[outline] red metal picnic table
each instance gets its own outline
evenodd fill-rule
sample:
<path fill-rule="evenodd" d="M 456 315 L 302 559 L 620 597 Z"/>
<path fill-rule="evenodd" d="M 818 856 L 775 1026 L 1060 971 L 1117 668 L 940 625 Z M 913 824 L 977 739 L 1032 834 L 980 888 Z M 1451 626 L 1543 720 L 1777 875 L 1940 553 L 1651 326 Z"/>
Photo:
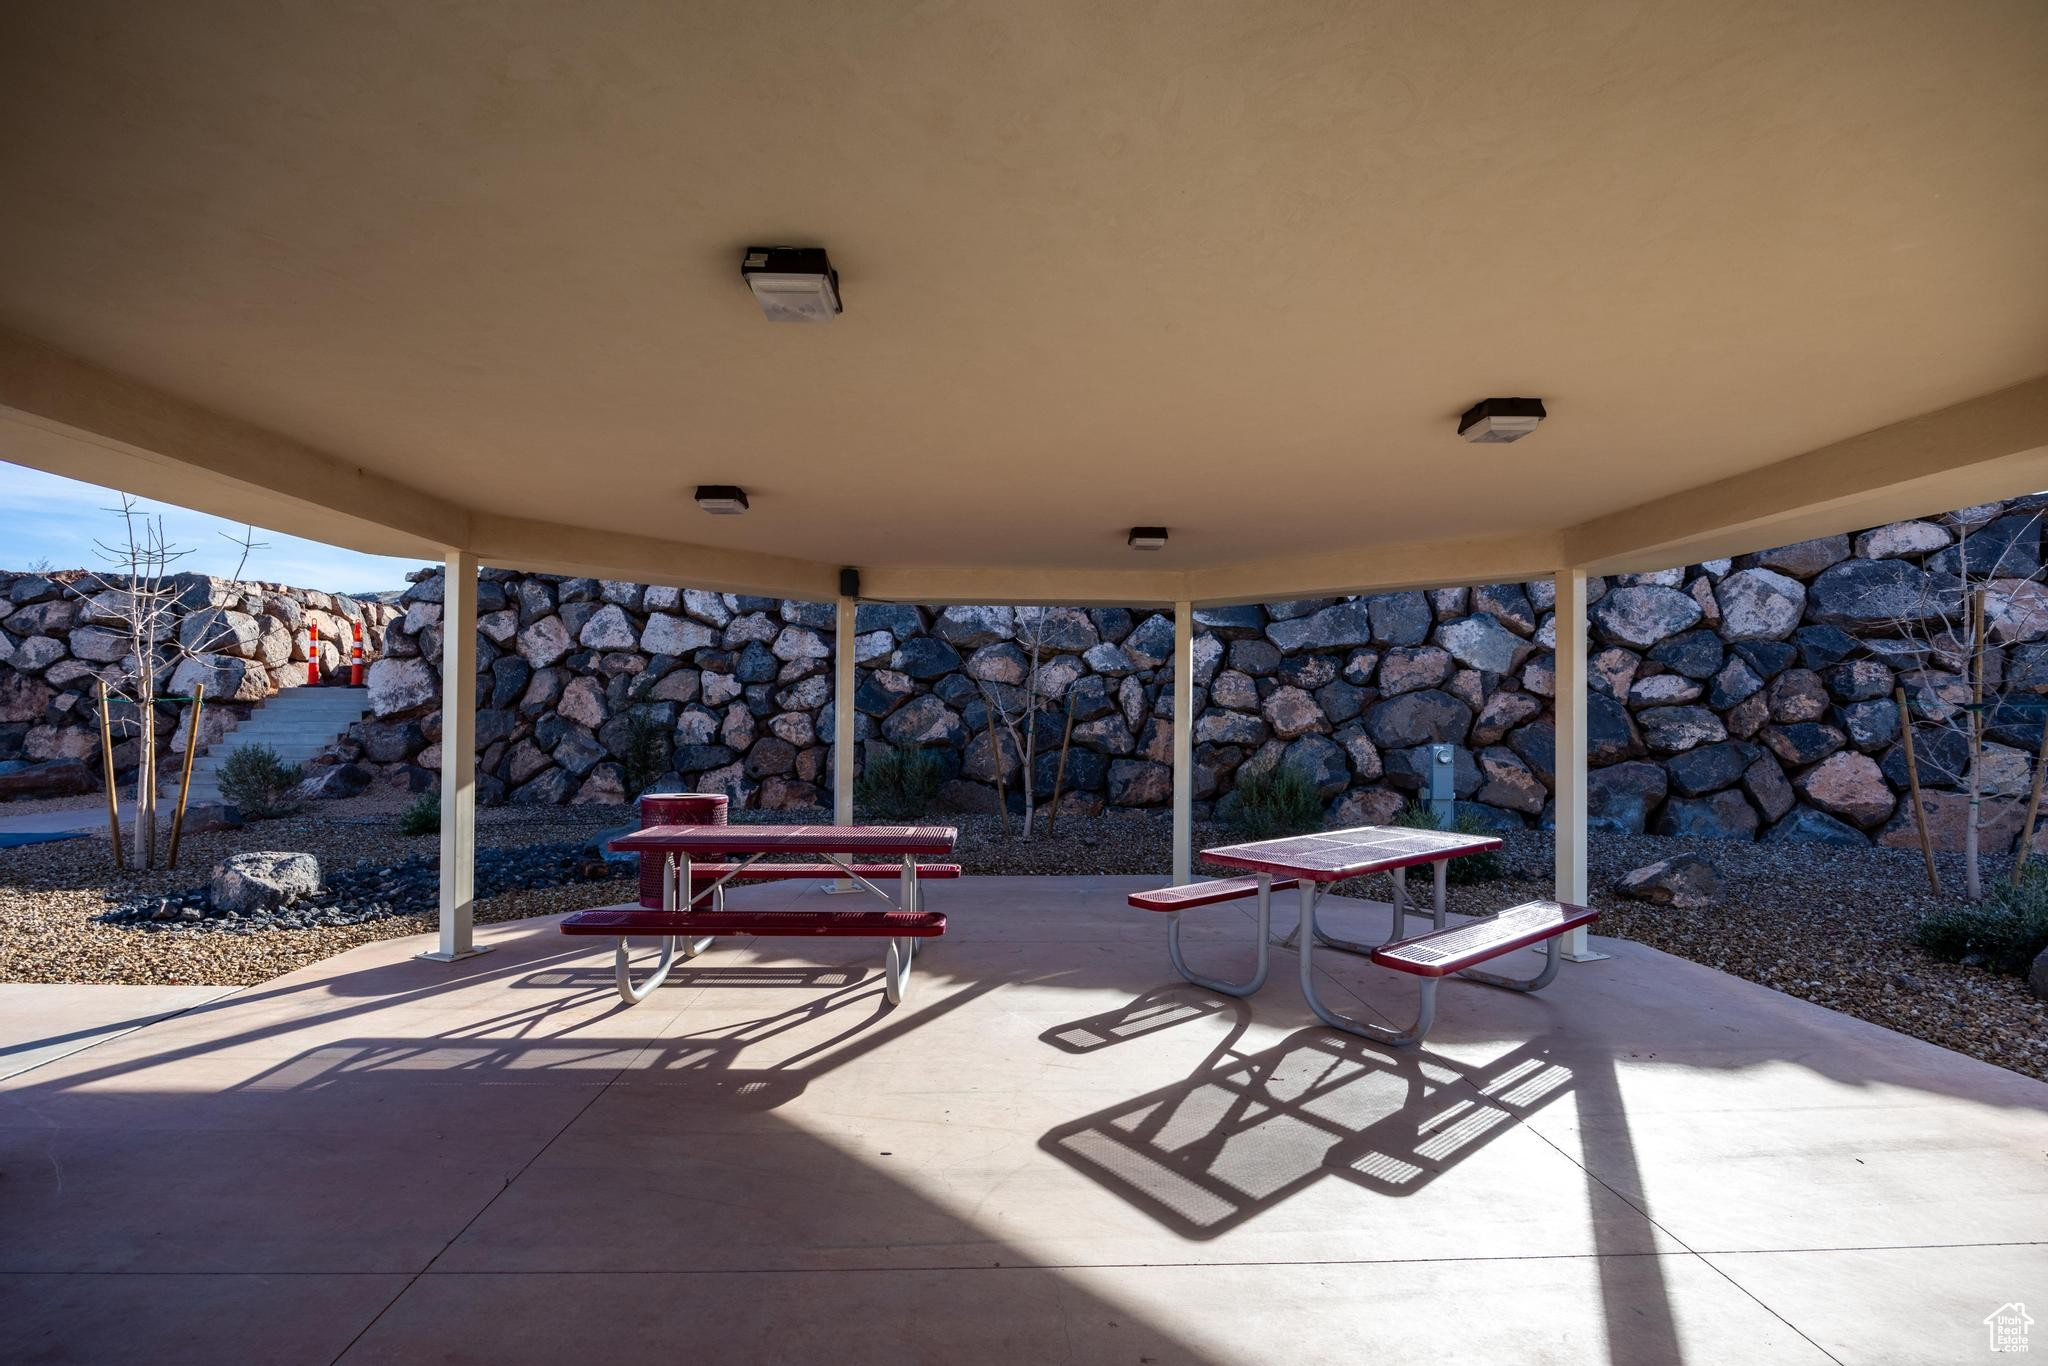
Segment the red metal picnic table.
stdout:
<path fill-rule="evenodd" d="M 1384 871 L 1392 875 L 1392 921 L 1388 943 L 1401 939 L 1409 912 L 1405 872 L 1423 864 L 1434 868 L 1433 923 L 1437 931 L 1446 928 L 1446 890 L 1449 859 L 1501 848 L 1500 837 L 1407 828 L 1366 826 L 1206 849 L 1201 856 L 1210 862 L 1251 872 L 1257 877 L 1259 947 L 1256 973 L 1249 983 L 1221 983 L 1191 976 L 1180 955 L 1177 941 L 1169 940 L 1176 967 L 1192 981 L 1234 994 L 1249 994 L 1263 984 L 1268 969 L 1272 883 L 1276 877 L 1296 882 L 1301 900 L 1300 921 L 1278 947 L 1299 949 L 1301 992 L 1320 1020 L 1355 1033 L 1372 1033 L 1325 1006 L 1318 996 L 1312 974 L 1312 950 L 1318 942 L 1330 948 L 1370 957 L 1378 947 L 1329 935 L 1316 922 L 1317 907 L 1331 884 Z"/>
<path fill-rule="evenodd" d="M 611 840 L 610 849 L 660 860 L 660 911 L 612 910 L 582 913 L 563 926 L 569 932 L 619 934 L 619 992 L 630 1002 L 642 999 L 667 976 L 679 943 L 684 959 L 706 951 L 717 931 L 729 933 L 839 935 L 888 938 L 885 988 L 891 1002 L 900 1000 L 919 938 L 943 932 L 944 918 L 922 913 L 918 873 L 919 861 L 949 854 L 958 838 L 954 827 L 733 824 L 657 824 Z M 858 889 L 891 902 L 871 876 L 886 876 L 878 868 L 851 863 L 855 856 L 900 859 L 896 910 L 885 913 L 765 911 L 733 916 L 724 911 L 723 888 L 770 856 L 815 856 Z M 624 935 L 629 929 L 645 933 L 650 922 L 661 931 L 661 956 L 650 978 L 635 986 L 628 977 Z M 694 864 L 715 858 L 722 859 L 707 879 L 693 873 Z M 780 877 L 803 870 L 776 864 Z M 701 935 L 675 932 L 687 928 L 708 931 Z M 702 914 L 694 908 L 708 902 L 712 909 Z"/>

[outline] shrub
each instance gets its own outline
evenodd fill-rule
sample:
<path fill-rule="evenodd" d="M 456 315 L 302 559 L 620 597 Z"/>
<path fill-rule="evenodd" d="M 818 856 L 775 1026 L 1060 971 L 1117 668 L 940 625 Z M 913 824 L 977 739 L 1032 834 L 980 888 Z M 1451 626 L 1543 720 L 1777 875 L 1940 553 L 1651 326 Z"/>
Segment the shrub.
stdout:
<path fill-rule="evenodd" d="M 1938 910 L 1924 917 L 1916 927 L 1915 940 L 1934 957 L 1947 961 L 1977 960 L 1992 971 L 2024 976 L 2034 959 L 2048 947 L 2048 865 L 2031 862 L 2017 887 L 2000 880 L 1982 903 Z"/>
<path fill-rule="evenodd" d="M 222 763 L 218 783 L 223 796 L 249 818 L 263 819 L 281 816 L 295 811 L 299 805 L 292 793 L 302 779 L 299 771 L 284 762 L 274 749 L 260 744 L 248 744 L 233 749 Z"/>
<path fill-rule="evenodd" d="M 1440 821 L 1427 806 L 1417 803 L 1405 807 L 1393 817 L 1393 823 L 1401 827 L 1452 831 L 1467 834 L 1494 834 L 1493 829 L 1468 813 L 1454 808 L 1449 822 Z M 1506 874 L 1506 862 L 1498 849 L 1450 859 L 1446 861 L 1448 883 L 1459 885 L 1468 885 L 1498 880 Z"/>
<path fill-rule="evenodd" d="M 1324 816 L 1323 802 L 1308 777 L 1295 767 L 1281 764 L 1239 780 L 1233 790 L 1235 800 L 1228 804 L 1227 823 L 1237 832 L 1249 839 L 1268 839 L 1304 833 L 1321 828 Z"/>
<path fill-rule="evenodd" d="M 868 756 L 855 783 L 856 804 L 869 813 L 895 819 L 910 819 L 926 814 L 944 778 L 940 758 L 930 750 L 909 748 L 876 752 Z"/>
<path fill-rule="evenodd" d="M 441 803 L 438 793 L 428 793 L 420 796 L 400 813 L 397 824 L 400 833 L 409 836 L 438 834 L 441 824 Z"/>
<path fill-rule="evenodd" d="M 624 752 L 621 756 L 625 791 L 629 797 L 639 794 L 667 772 L 671 755 L 670 732 L 643 709 L 635 709 L 626 715 L 624 729 Z"/>

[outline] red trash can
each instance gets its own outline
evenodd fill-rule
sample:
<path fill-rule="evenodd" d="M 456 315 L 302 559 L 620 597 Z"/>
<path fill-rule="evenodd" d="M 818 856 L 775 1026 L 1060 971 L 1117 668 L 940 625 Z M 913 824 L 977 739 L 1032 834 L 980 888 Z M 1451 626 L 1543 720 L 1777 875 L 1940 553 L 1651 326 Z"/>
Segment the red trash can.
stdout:
<path fill-rule="evenodd" d="M 639 800 L 639 816 L 641 827 L 669 824 L 723 825 L 728 823 L 729 796 L 722 793 L 661 793 L 644 795 Z M 640 857 L 639 884 L 640 905 L 650 909 L 659 909 L 663 905 L 661 875 L 665 855 L 643 853 Z"/>

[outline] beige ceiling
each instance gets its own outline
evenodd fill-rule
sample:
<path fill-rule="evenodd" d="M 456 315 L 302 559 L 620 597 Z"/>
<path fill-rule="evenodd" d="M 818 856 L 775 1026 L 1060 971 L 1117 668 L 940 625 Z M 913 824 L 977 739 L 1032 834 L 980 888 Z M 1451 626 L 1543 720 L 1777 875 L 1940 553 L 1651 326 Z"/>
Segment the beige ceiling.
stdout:
<path fill-rule="evenodd" d="M 530 551 L 617 536 L 872 567 L 923 566 L 1179 571 L 1428 545 L 1553 545 L 1561 532 L 2048 373 L 2048 4 L 1990 2 L 1397 4 L 1284 0 L 1259 5 L 1040 3 L 428 5 L 48 2 L 0 9 L 0 324 L 22 337 L 488 522 Z M 768 325 L 736 275 L 743 245 L 823 243 L 841 270 L 847 313 L 824 327 Z M 1516 446 L 1468 446 L 1453 435 L 1458 411 L 1489 394 L 1540 394 L 1553 417 Z M 696 482 L 743 483 L 756 505 L 743 519 L 710 519 L 688 500 Z M 1138 564 L 1122 535 L 1133 522 L 1170 525 L 1173 547 Z M 356 507 L 328 539 L 366 541 Z"/>

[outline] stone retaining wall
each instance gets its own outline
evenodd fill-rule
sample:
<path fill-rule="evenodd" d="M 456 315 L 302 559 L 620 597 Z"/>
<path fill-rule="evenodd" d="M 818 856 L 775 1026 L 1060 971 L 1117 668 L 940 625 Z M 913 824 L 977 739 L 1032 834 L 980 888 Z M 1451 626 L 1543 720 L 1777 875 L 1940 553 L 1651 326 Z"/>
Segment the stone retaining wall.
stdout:
<path fill-rule="evenodd" d="M 1589 752 L 1594 820 L 1603 828 L 1739 838 L 1912 842 L 1894 685 L 1909 689 L 1933 824 L 1944 847 L 1960 844 L 1964 751 L 1954 731 L 1935 726 L 1968 700 L 1963 658 L 1944 641 L 1925 649 L 1925 625 L 1960 604 L 1957 537 L 1968 532 L 1972 573 L 1994 559 L 1992 675 L 2030 689 L 2048 684 L 2048 604 L 2038 590 L 2040 498 L 1782 547 L 1742 558 L 1592 583 Z M 829 605 L 492 570 L 480 582 L 480 798 L 487 802 L 622 801 L 633 735 L 657 732 L 672 749 L 668 767 L 690 789 L 727 791 L 741 804 L 784 810 L 828 802 L 834 616 Z M 1223 802 L 1242 775 L 1285 762 L 1309 775 L 1337 822 L 1382 821 L 1421 785 L 1428 745 L 1455 744 L 1455 788 L 1469 812 L 1502 826 L 1548 821 L 1552 775 L 1553 585 L 1544 582 L 1197 610 L 1195 793 L 1204 810 Z M 990 744 L 983 689 L 1012 704 L 1028 678 L 1028 636 L 1041 635 L 1040 690 L 1057 705 L 1040 719 L 1037 788 L 1049 794 L 1065 710 L 1076 719 L 1065 784 L 1076 809 L 1165 806 L 1171 794 L 1171 616 L 1150 611 L 865 605 L 857 619 L 857 741 L 933 750 L 947 773 L 942 799 L 960 809 L 993 809 L 996 756 L 1015 774 L 1014 746 Z M 330 759 L 384 767 L 395 781 L 422 788 L 438 761 L 440 574 L 416 580 L 370 674 L 373 715 Z M 2009 707 L 1989 721 L 1987 848 L 2011 847 L 2040 722 Z"/>
<path fill-rule="evenodd" d="M 123 592 L 108 589 L 85 575 L 0 574 L 0 799 L 98 790 L 102 786 L 97 691 L 101 678 L 118 687 L 132 678 L 137 667 Z M 185 574 L 166 580 L 178 595 L 158 650 L 160 691 L 183 696 L 203 682 L 208 700 L 201 729 L 210 744 L 266 696 L 308 682 L 309 625 L 319 628 L 318 665 L 324 679 L 346 668 L 354 623 L 364 625 L 366 653 L 383 649 L 385 625 L 400 614 L 393 605 L 282 585 Z M 160 754 L 183 753 L 187 707 L 159 705 L 156 730 Z M 131 774 L 139 757 L 134 708 L 116 709 L 116 769 Z"/>

